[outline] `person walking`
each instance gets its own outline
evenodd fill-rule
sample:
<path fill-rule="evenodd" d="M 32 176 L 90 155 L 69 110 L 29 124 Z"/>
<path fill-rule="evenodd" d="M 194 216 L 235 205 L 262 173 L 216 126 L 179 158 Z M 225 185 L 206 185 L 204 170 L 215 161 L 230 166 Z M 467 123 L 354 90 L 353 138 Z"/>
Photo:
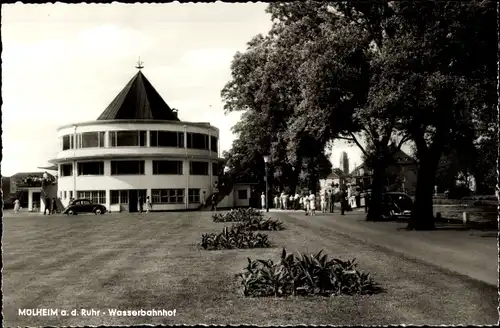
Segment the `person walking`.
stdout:
<path fill-rule="evenodd" d="M 369 205 L 371 196 L 369 192 L 367 191 L 365 191 L 364 198 L 365 198 L 364 202 L 366 203 L 364 205 L 365 209 L 365 213 L 368 213 Z"/>
<path fill-rule="evenodd" d="M 20 207 L 20 203 L 19 199 L 15 199 L 14 204 L 14 213 L 17 213 L 15 214 L 19 213 Z"/>
<path fill-rule="evenodd" d="M 361 188 L 358 186 L 356 186 L 354 196 L 355 194 L 355 198 L 356 208 L 360 208 L 361 206 Z"/>
<path fill-rule="evenodd" d="M 310 191 L 309 200 L 309 211 L 311 216 L 315 215 L 316 202 L 316 198 L 313 192 L 314 191 Z"/>
<path fill-rule="evenodd" d="M 329 209 L 330 213 L 334 213 L 335 202 L 335 198 L 336 194 L 335 191 L 335 187 L 330 191 L 329 198 Z"/>
<path fill-rule="evenodd" d="M 212 206 L 211 211 L 217 211 L 217 205 L 216 207 L 217 194 L 213 194 L 211 198 L 211 202 Z"/>
<path fill-rule="evenodd" d="M 346 208 L 348 204 L 347 195 L 345 188 L 342 188 L 339 193 L 340 204 L 341 210 L 341 215 L 345 215 Z"/>
<path fill-rule="evenodd" d="M 265 194 L 263 191 L 261 194 L 261 208 L 263 211 L 266 207 L 266 199 Z"/>
<path fill-rule="evenodd" d="M 51 202 L 51 201 L 49 197 L 47 195 L 45 198 L 45 202 L 44 207 L 45 205 L 44 211 L 44 215 L 46 215 L 47 211 L 49 216 L 51 213 L 51 208 L 50 210 Z"/>
<path fill-rule="evenodd" d="M 144 201 L 142 197 L 139 197 L 138 199 L 139 209 L 139 213 L 142 213 L 143 211 L 143 209 Z"/>
<path fill-rule="evenodd" d="M 207 191 L 203 190 L 201 202 L 202 206 L 203 209 L 206 205 L 206 192 Z"/>
<path fill-rule="evenodd" d="M 279 209 L 279 198 L 277 194 L 274 197 L 273 201 L 274 207 L 275 209 Z"/>
<path fill-rule="evenodd" d="M 151 210 L 152 212 L 152 205 L 150 199 L 150 198 L 148 195 L 146 198 L 146 213 L 150 213 Z"/>
<path fill-rule="evenodd" d="M 322 192 L 320 198 L 321 199 L 321 203 L 320 204 L 322 213 L 326 213 L 327 203 L 327 199 L 326 192 Z"/>
<path fill-rule="evenodd" d="M 57 203 L 55 198 L 52 198 L 51 207 L 51 212 L 52 214 L 56 214 L 57 212 Z"/>
<path fill-rule="evenodd" d="M 286 210 L 288 205 L 288 196 L 287 194 L 283 192 L 282 197 L 282 204 L 283 210 Z"/>

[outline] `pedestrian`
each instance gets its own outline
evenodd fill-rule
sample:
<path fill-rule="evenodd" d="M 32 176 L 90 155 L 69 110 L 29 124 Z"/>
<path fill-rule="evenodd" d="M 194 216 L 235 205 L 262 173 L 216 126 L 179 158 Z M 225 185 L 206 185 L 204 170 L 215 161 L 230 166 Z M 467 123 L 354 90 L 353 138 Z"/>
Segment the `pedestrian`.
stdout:
<path fill-rule="evenodd" d="M 315 215 L 316 202 L 316 198 L 313 192 L 314 191 L 310 191 L 309 199 L 309 211 L 311 216 Z"/>
<path fill-rule="evenodd" d="M 320 198 L 321 198 L 321 202 L 320 204 L 322 213 L 326 213 L 327 202 L 326 198 L 327 200 L 326 192 L 322 192 Z"/>
<path fill-rule="evenodd" d="M 211 198 L 211 202 L 212 206 L 211 211 L 217 211 L 216 200 L 217 202 L 217 194 L 214 193 Z"/>
<path fill-rule="evenodd" d="M 294 196 L 294 210 L 299 210 L 300 205 L 299 202 L 300 197 L 297 191 Z"/>
<path fill-rule="evenodd" d="M 144 199 L 143 201 L 142 197 L 139 197 L 139 213 L 142 213 L 142 211 L 144 204 Z"/>
<path fill-rule="evenodd" d="M 152 205 L 150 199 L 150 198 L 148 195 L 146 198 L 146 211 L 148 214 L 151 210 L 152 212 Z"/>
<path fill-rule="evenodd" d="M 15 214 L 19 213 L 20 207 L 20 203 L 19 199 L 15 199 L 14 204 L 14 213 L 17 213 Z"/>
<path fill-rule="evenodd" d="M 284 191 L 282 194 L 282 209 L 285 210 L 287 209 L 288 203 L 288 196 Z"/>
<path fill-rule="evenodd" d="M 264 209 L 266 208 L 266 197 L 264 192 L 262 192 L 261 195 L 261 208 Z"/>
<path fill-rule="evenodd" d="M 44 207 L 45 205 L 44 211 L 44 215 L 46 215 L 47 211 L 49 216 L 51 213 L 50 207 L 51 205 L 51 201 L 49 197 L 47 195 L 45 198 L 45 202 Z"/>
<path fill-rule="evenodd" d="M 203 189 L 201 202 L 202 204 L 203 209 L 206 205 L 206 191 L 204 190 Z"/>
<path fill-rule="evenodd" d="M 358 186 L 356 186 L 355 191 L 355 198 L 356 208 L 360 208 L 361 206 L 361 188 Z"/>
<path fill-rule="evenodd" d="M 52 198 L 51 208 L 51 212 L 52 214 L 56 214 L 57 212 L 57 203 L 55 198 Z"/>
<path fill-rule="evenodd" d="M 288 209 L 290 209 L 290 210 L 294 209 L 294 195 L 291 193 L 288 199 Z"/>
<path fill-rule="evenodd" d="M 274 196 L 274 207 L 275 209 L 279 209 L 279 198 L 277 194 Z"/>
<path fill-rule="evenodd" d="M 336 195 L 335 191 L 335 187 L 333 187 L 331 191 L 329 196 L 330 200 L 329 201 L 329 209 L 330 213 L 334 213 L 335 199 Z"/>
<path fill-rule="evenodd" d="M 347 195 L 345 188 L 342 188 L 339 193 L 340 204 L 341 210 L 341 215 L 345 215 L 346 208 L 348 204 Z"/>
<path fill-rule="evenodd" d="M 367 190 L 364 195 L 365 199 L 365 213 L 368 213 L 370 198 L 371 196 L 369 192 Z"/>

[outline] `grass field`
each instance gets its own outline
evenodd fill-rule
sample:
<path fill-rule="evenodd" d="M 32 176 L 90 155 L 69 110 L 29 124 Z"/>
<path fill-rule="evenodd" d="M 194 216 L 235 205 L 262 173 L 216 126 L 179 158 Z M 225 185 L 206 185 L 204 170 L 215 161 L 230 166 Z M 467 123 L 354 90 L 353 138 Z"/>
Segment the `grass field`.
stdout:
<path fill-rule="evenodd" d="M 5 326 L 62 326 L 164 324 L 245 324 L 272 325 L 294 324 L 371 325 L 406 324 L 494 324 L 498 321 L 496 287 L 371 246 L 358 243 L 340 234 L 307 226 L 307 221 L 299 221 L 281 213 L 275 215 L 285 222 L 287 230 L 267 233 L 276 248 L 245 250 L 205 251 L 197 248 L 202 233 L 220 231 L 225 224 L 213 223 L 208 212 L 187 212 L 181 213 L 122 214 L 63 216 L 21 216 L 4 219 L 3 254 L 3 286 Z M 324 249 L 329 256 L 358 259 L 360 271 L 371 271 L 376 279 L 388 292 L 359 298 L 345 296 L 332 298 L 313 297 L 280 299 L 249 299 L 243 297 L 236 276 L 246 264 L 247 257 L 264 259 L 271 258 L 277 259 L 283 245 L 290 251 L 315 252 Z M 86 317 L 56 316 L 36 317 L 18 316 L 18 309 L 30 309 L 34 308 L 71 309 L 94 309 L 107 313 L 107 309 L 133 310 L 176 309 L 176 317 L 112 317 L 105 315 Z"/>

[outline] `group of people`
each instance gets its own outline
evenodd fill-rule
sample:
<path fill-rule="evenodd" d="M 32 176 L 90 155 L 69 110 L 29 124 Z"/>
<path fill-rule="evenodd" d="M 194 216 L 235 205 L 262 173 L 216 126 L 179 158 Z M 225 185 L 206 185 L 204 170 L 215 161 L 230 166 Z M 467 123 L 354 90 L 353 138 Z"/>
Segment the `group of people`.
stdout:
<path fill-rule="evenodd" d="M 58 213 L 57 212 L 57 203 L 56 198 L 54 198 L 50 199 L 49 197 L 45 197 L 45 201 L 44 216 L 45 214 L 46 216 L 48 211 L 48 215 L 54 214 Z"/>
<path fill-rule="evenodd" d="M 342 215 L 356 207 L 361 208 L 361 195 L 362 191 L 359 186 L 348 185 L 341 188 L 338 184 L 334 184 L 331 189 L 322 190 L 321 192 L 317 193 L 312 191 L 292 194 L 289 195 L 283 191 L 279 194 L 275 194 L 273 201 L 274 208 L 284 210 L 304 210 L 307 215 L 315 216 L 318 205 L 322 213 L 334 213 L 335 203 L 340 203 L 340 211 Z M 261 203 L 263 209 L 266 205 L 266 198 L 264 193 L 261 194 Z M 365 204 L 365 212 L 367 209 L 367 204 Z"/>

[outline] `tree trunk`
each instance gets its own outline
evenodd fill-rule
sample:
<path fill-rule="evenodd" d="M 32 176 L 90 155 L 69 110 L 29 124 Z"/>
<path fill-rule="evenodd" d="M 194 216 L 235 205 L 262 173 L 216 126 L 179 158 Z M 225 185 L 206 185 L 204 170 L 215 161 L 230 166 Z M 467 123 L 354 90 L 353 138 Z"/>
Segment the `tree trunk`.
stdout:
<path fill-rule="evenodd" d="M 374 166 L 373 173 L 373 177 L 371 189 L 371 196 L 367 214 L 366 219 L 368 221 L 382 221 L 382 198 L 384 190 L 385 174 L 385 167 L 382 162 Z"/>
<path fill-rule="evenodd" d="M 435 170 L 421 162 L 418 172 L 417 186 L 416 191 L 414 207 L 412 211 L 409 223 L 407 229 L 410 230 L 435 230 L 433 210 L 433 197 L 435 178 Z"/>

